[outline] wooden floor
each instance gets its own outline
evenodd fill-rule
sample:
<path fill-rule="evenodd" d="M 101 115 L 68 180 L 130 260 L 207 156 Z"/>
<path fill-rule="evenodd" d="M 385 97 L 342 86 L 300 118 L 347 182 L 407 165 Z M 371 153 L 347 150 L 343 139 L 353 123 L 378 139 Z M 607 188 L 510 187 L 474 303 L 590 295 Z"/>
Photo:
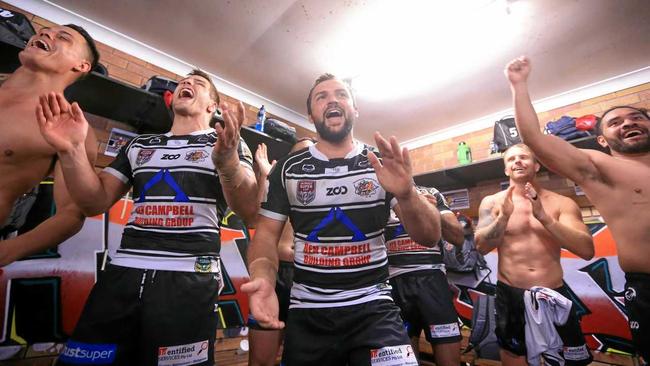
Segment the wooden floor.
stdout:
<path fill-rule="evenodd" d="M 217 334 L 217 345 L 215 351 L 215 361 L 217 366 L 244 366 L 248 365 L 248 353 L 240 350 L 240 342 L 247 338 L 242 336 L 230 337 L 225 337 L 223 331 L 219 330 Z M 594 358 L 592 365 L 598 365 L 607 366 L 611 365 L 630 366 L 637 366 L 639 365 L 634 358 L 627 356 L 608 353 L 593 352 Z M 0 366 L 52 366 L 54 361 L 54 357 L 40 357 L 28 359 L 0 361 Z M 477 359 L 474 351 L 469 352 L 461 355 L 461 363 L 468 366 L 474 365 L 479 366 L 500 366 L 500 362 L 483 359 Z M 425 366 L 430 366 L 435 365 L 431 345 L 421 336 L 419 345 L 421 358 L 420 365 Z M 463 351 L 467 347 L 469 331 L 465 329 L 463 331 L 463 339 L 461 343 L 461 348 Z M 279 365 L 280 359 L 276 359 L 276 365 Z"/>
<path fill-rule="evenodd" d="M 247 338 L 245 337 L 224 338 L 222 332 L 219 332 L 215 356 L 216 366 L 244 366 L 248 365 L 248 354 L 238 352 L 240 341 Z M 590 365 L 597 365 L 606 366 L 610 365 L 631 366 L 638 366 L 638 362 L 633 358 L 628 356 L 608 353 L 593 352 L 594 362 Z M 487 366 L 501 366 L 501 362 L 483 359 L 477 359 L 474 350 L 462 355 L 467 346 L 469 333 L 469 329 L 463 329 L 463 339 L 461 343 L 461 362 L 466 365 Z M 420 366 L 430 366 L 435 365 L 431 346 L 422 335 L 419 346 L 421 355 Z M 276 365 L 279 365 L 280 359 L 276 359 Z"/>

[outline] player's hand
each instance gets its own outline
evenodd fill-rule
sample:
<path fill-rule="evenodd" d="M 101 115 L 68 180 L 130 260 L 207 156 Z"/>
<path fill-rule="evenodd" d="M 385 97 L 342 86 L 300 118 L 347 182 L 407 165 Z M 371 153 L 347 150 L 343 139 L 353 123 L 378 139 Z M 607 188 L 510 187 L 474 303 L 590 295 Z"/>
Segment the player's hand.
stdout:
<path fill-rule="evenodd" d="M 265 178 L 269 175 L 270 170 L 272 169 L 276 162 L 274 159 L 271 163 L 268 159 L 267 147 L 264 143 L 260 143 L 255 153 L 255 163 L 257 170 L 259 176 Z"/>
<path fill-rule="evenodd" d="M 512 85 L 514 85 L 526 82 L 530 73 L 531 69 L 531 64 L 529 59 L 525 56 L 521 56 L 511 61 L 506 66 L 504 72 L 506 76 Z"/>
<path fill-rule="evenodd" d="M 530 182 L 526 183 L 524 188 L 525 192 L 525 196 L 528 198 L 531 203 L 532 207 L 532 212 L 534 217 L 543 224 L 548 223 L 549 218 L 543 207 L 541 198 L 540 197 L 533 186 Z"/>
<path fill-rule="evenodd" d="M 391 193 L 398 199 L 406 196 L 414 192 L 414 187 L 410 157 L 407 148 L 400 148 L 395 136 L 391 136 L 389 140 L 384 139 L 378 132 L 375 132 L 375 141 L 381 155 L 381 162 L 374 153 L 368 151 L 368 157 L 370 162 L 374 169 L 379 182 L 385 190 Z"/>
<path fill-rule="evenodd" d="M 505 195 L 503 199 L 497 208 L 498 212 L 498 216 L 503 217 L 507 221 L 510 217 L 514 210 L 514 204 L 512 198 L 514 189 L 514 185 L 510 185 L 507 190 Z"/>
<path fill-rule="evenodd" d="M 262 278 L 257 278 L 246 283 L 241 286 L 241 290 L 248 294 L 250 311 L 255 319 L 263 328 L 270 329 L 280 329 L 284 328 L 284 322 L 279 321 L 279 305 L 276 293 L 274 287 L 266 280 Z"/>
<path fill-rule="evenodd" d="M 223 127 L 218 123 L 214 126 L 218 137 L 212 152 L 213 160 L 218 169 L 235 166 L 239 164 L 239 159 L 237 151 L 240 143 L 240 130 L 245 120 L 245 111 L 242 101 L 237 104 L 236 109 L 231 107 L 228 103 L 222 102 L 220 106 L 224 123 Z"/>
<path fill-rule="evenodd" d="M 40 96 L 35 112 L 40 131 L 43 137 L 57 152 L 66 153 L 85 146 L 85 142 L 88 131 L 88 123 L 84 116 L 82 111 L 76 102 L 70 105 L 61 93 L 50 92 L 52 93 Z"/>

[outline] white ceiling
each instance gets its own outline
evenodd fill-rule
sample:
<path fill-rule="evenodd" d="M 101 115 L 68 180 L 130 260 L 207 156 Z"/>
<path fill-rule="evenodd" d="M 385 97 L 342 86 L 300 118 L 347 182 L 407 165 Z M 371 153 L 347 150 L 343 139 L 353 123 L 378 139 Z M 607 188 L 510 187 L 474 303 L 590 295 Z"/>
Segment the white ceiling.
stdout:
<path fill-rule="evenodd" d="M 190 64 L 198 66 L 228 81 L 265 97 L 302 115 L 306 114 L 305 99 L 312 82 L 320 73 L 328 71 L 365 74 L 380 83 L 373 88 L 392 91 L 390 81 L 404 77 L 408 83 L 425 85 L 422 89 L 409 95 L 395 92 L 393 97 L 379 100 L 359 90 L 357 97 L 360 114 L 354 136 L 369 142 L 374 131 L 397 136 L 400 141 L 411 140 L 455 125 L 510 108 L 510 93 L 502 71 L 506 62 L 522 53 L 532 57 L 534 68 L 531 83 L 532 98 L 541 99 L 650 66 L 650 3 L 646 0 L 454 0 L 467 5 L 481 3 L 479 10 L 466 11 L 460 15 L 442 10 L 422 13 L 421 6 L 435 1 L 326 0 L 111 0 L 52 0 L 51 2 Z M 372 60 L 388 59 L 394 67 L 385 67 L 386 77 L 374 76 L 371 72 L 376 62 L 358 62 L 369 54 Z M 395 15 L 378 23 L 364 23 L 378 8 L 387 9 Z M 431 66 L 412 80 L 406 71 L 423 64 Z"/>

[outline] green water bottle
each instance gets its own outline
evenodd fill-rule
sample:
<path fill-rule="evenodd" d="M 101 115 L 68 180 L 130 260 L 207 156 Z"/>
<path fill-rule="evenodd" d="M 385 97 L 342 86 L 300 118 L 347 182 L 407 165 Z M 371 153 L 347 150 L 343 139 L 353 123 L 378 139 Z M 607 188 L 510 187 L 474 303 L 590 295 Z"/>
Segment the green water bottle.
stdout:
<path fill-rule="evenodd" d="M 458 143 L 457 154 L 457 156 L 459 164 L 468 164 L 472 162 L 471 150 L 469 146 L 463 141 L 462 141 Z"/>

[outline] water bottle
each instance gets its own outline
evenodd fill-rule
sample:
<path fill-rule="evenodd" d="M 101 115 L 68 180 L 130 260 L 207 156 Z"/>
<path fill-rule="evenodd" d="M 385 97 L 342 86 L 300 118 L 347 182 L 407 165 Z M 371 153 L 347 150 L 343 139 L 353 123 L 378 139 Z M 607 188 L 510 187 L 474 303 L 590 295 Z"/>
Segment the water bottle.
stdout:
<path fill-rule="evenodd" d="M 462 141 L 458 143 L 457 154 L 457 156 L 459 164 L 468 164 L 472 162 L 471 150 L 469 146 L 463 141 Z"/>
<path fill-rule="evenodd" d="M 263 132 L 264 128 L 265 114 L 265 109 L 264 105 L 262 105 L 258 112 L 257 116 L 257 120 L 255 125 L 255 129 L 258 131 Z"/>

